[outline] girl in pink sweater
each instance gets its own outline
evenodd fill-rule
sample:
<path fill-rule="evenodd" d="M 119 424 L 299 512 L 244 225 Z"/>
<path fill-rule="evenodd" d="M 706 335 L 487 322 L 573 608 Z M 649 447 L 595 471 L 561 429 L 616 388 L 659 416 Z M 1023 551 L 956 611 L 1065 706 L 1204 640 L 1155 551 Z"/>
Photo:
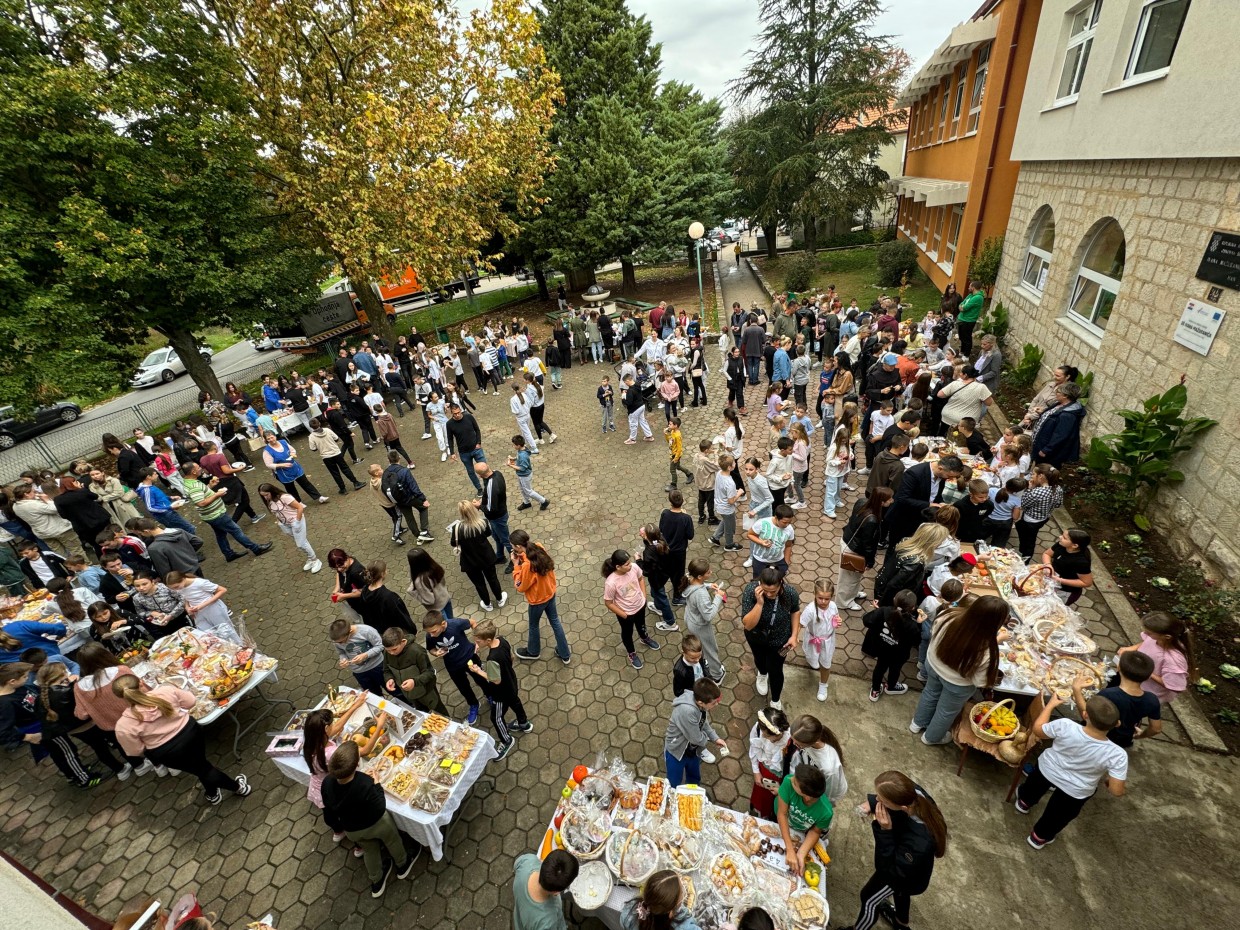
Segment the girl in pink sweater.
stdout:
<path fill-rule="evenodd" d="M 215 805 L 222 800 L 221 788 L 226 788 L 242 798 L 252 791 L 244 774 L 234 778 L 215 767 L 207 758 L 204 732 L 189 712 L 198 699 L 192 692 L 169 685 L 161 685 L 148 692 L 142 691 L 140 679 L 130 674 L 117 677 L 111 687 L 114 695 L 123 699 L 128 706 L 117 720 L 116 736 L 126 754 L 134 756 L 145 755 L 155 764 L 187 772 L 198 777 L 204 788 L 208 803 Z"/>

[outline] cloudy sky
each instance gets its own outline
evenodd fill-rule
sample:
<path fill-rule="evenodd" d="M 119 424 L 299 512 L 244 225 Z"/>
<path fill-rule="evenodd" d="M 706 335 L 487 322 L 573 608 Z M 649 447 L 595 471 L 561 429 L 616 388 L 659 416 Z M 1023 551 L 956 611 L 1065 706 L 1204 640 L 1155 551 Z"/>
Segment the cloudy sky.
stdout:
<path fill-rule="evenodd" d="M 697 0 L 693 2 L 670 2 L 666 0 L 627 0 L 633 13 L 646 16 L 653 26 L 654 40 L 663 44 L 663 77 L 692 84 L 708 96 L 722 96 L 729 80 L 738 76 L 746 61 L 746 53 L 754 45 L 758 33 L 757 0 Z M 889 35 L 911 55 L 916 67 L 920 67 L 955 25 L 971 16 L 981 6 L 982 0 L 887 0 L 887 10 L 876 23 L 878 32 Z"/>

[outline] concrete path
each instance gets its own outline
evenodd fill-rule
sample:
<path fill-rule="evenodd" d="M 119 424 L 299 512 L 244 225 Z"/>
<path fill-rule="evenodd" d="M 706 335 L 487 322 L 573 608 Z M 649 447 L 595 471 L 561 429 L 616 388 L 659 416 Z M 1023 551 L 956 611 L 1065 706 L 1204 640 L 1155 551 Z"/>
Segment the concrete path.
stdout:
<path fill-rule="evenodd" d="M 568 771 L 604 750 L 620 754 L 641 778 L 663 771 L 662 746 L 678 634 L 653 633 L 664 644 L 638 672 L 625 665 L 616 624 L 601 602 L 600 564 L 614 548 L 638 549 L 638 530 L 666 506 L 667 451 L 661 442 L 623 446 L 624 433 L 600 435 L 594 389 L 607 367 L 589 365 L 565 371 L 565 390 L 548 394 L 546 416 L 560 440 L 535 459 L 534 485 L 553 502 L 547 511 L 517 511 L 516 481 L 508 481 L 512 529 L 526 528 L 557 560 L 558 604 L 574 654 L 569 668 L 552 659 L 544 625 L 544 659 L 517 667 L 523 699 L 535 729 L 465 802 L 447 836 L 445 861 L 420 860 L 409 880 L 390 882 L 384 899 L 371 900 L 362 864 L 336 843 L 300 787 L 283 778 L 263 753 L 273 718 L 241 741 L 241 762 L 233 762 L 231 728 L 225 722 L 209 729 L 210 756 L 230 772 L 249 775 L 254 794 L 210 808 L 189 776 L 108 781 L 88 793 L 66 785 L 48 761 L 35 767 L 26 751 L 9 755 L 0 774 L 0 847 L 94 910 L 112 919 L 129 897 L 151 895 L 165 902 L 193 890 L 224 927 L 239 927 L 272 911 L 281 930 L 509 927 L 513 859 L 538 845 Z M 850 789 L 836 811 L 827 884 L 835 928 L 850 923 L 872 863 L 872 840 L 852 811 L 881 771 L 904 769 L 938 799 L 952 835 L 928 892 L 913 903 L 913 926 L 989 930 L 1031 927 L 1208 928 L 1230 926 L 1240 909 L 1233 824 L 1240 822 L 1240 773 L 1235 760 L 1155 739 L 1132 752 L 1129 796 L 1096 798 L 1056 844 L 1036 853 L 1023 841 L 1031 823 L 1002 801 L 1011 770 L 988 758 L 971 757 L 959 779 L 955 750 L 926 747 L 907 731 L 916 694 L 868 702 L 858 616 L 847 616 L 827 704 L 817 703 L 811 672 L 793 666 L 783 700 L 790 716 L 811 711 L 826 720 L 841 740 Z M 225 564 L 209 539 L 204 574 L 228 587 L 227 604 L 244 617 L 262 649 L 281 659 L 280 678 L 270 693 L 309 708 L 331 684 L 352 681 L 336 670 L 325 627 L 333 615 L 330 574 L 304 575 L 301 557 L 268 520 L 245 531 L 276 548 L 264 557 Z M 714 724 L 729 740 L 733 755 L 702 772 L 713 800 L 743 810 L 752 784 L 745 738 L 762 704 L 738 616 L 744 554 L 721 554 L 698 528 L 689 556 L 707 558 L 731 597 L 717 624 L 728 676 Z M 338 545 L 364 564 L 386 559 L 391 590 L 405 591 L 405 550 L 389 542 L 386 518 L 368 492 L 338 497 L 320 464 L 299 439 L 302 460 L 331 503 L 308 509 L 309 538 L 321 552 Z M 443 533 L 457 501 L 473 492 L 459 463 L 441 463 L 432 442 L 419 442 L 421 417 L 396 420 L 431 504 L 432 555 L 444 566 L 457 615 L 483 617 Z M 816 446 L 808 509 L 799 513 L 792 581 L 804 592 L 817 576 L 835 577 L 841 523 L 822 521 L 821 453 Z M 501 462 L 515 429 L 505 398 L 474 396 L 489 458 Z M 684 412 L 685 446 L 720 432 L 724 381 L 716 368 L 711 377 L 708 406 Z M 525 644 L 526 606 L 501 575 L 510 603 L 491 615 L 514 646 Z M 765 447 L 761 413 L 749 419 L 746 449 L 755 454 Z M 441 671 L 440 690 L 454 718 L 466 713 L 462 699 Z M 745 277 L 727 276 L 727 299 L 751 300 Z M 363 456 L 367 464 L 381 461 L 377 449 Z M 254 712 L 243 702 L 243 723 Z"/>

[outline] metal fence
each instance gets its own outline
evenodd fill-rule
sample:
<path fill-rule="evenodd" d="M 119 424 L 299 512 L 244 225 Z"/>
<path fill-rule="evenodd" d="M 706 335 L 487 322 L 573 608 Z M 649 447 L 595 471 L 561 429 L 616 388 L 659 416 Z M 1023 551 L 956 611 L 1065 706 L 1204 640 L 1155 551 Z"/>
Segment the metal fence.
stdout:
<path fill-rule="evenodd" d="M 24 470 L 49 468 L 58 470 L 78 458 L 93 457 L 101 453 L 101 437 L 108 432 L 126 440 L 137 426 L 151 433 L 199 410 L 198 398 L 200 389 L 196 386 L 189 387 L 100 416 L 84 415 L 83 419 L 17 444 L 13 448 L 0 452 L 0 482 L 8 483 L 17 479 Z M 232 381 L 243 387 L 262 378 L 265 374 L 299 368 L 318 368 L 318 361 L 278 354 L 278 356 L 219 377 L 221 382 Z"/>

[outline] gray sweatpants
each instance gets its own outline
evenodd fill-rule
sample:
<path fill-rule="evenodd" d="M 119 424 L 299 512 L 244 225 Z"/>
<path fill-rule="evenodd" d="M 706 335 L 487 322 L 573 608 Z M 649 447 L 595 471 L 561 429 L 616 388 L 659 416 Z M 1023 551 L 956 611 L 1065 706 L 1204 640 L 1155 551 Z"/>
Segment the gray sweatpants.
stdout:
<path fill-rule="evenodd" d="M 532 481 L 532 475 L 524 476 L 518 474 L 517 478 L 522 497 L 524 503 L 528 503 L 532 500 L 540 504 L 545 503 L 546 499 L 533 488 Z"/>

